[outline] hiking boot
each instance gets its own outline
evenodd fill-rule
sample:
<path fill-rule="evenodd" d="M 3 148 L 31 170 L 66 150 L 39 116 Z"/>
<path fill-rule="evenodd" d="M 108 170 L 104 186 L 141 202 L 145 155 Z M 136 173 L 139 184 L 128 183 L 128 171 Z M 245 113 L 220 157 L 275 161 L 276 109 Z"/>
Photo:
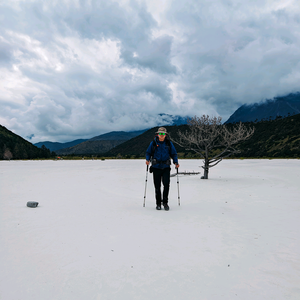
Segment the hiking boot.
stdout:
<path fill-rule="evenodd" d="M 159 205 L 157 205 L 156 208 L 156 210 L 161 210 L 161 206 Z"/>
<path fill-rule="evenodd" d="M 167 203 L 165 204 L 163 204 L 165 210 L 168 211 L 169 209 L 169 207 Z"/>

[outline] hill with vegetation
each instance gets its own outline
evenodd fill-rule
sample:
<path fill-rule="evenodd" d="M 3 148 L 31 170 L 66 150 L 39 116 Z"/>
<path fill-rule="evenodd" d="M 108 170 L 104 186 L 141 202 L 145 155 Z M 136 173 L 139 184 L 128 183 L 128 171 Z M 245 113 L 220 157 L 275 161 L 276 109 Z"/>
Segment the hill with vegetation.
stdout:
<path fill-rule="evenodd" d="M 79 139 L 68 142 L 63 143 L 57 142 L 43 141 L 45 142 L 39 142 L 34 145 L 40 148 L 44 145 L 46 147 L 52 151 L 54 151 L 58 154 L 73 154 L 90 153 L 90 154 L 100 151 L 99 153 L 108 151 L 115 146 L 140 134 L 146 130 L 142 130 L 140 131 L 125 132 L 123 131 L 114 131 L 97 136 L 90 139 Z M 102 143 L 101 142 L 93 143 L 92 142 L 96 141 L 107 141 Z M 106 142 L 108 141 L 121 141 L 119 142 Z M 90 143 L 81 144 L 87 141 Z M 80 144 L 82 145 L 75 147 Z M 64 149 L 61 151 L 59 150 Z"/>
<path fill-rule="evenodd" d="M 159 127 L 155 127 L 148 130 L 142 134 L 123 143 L 115 147 L 106 153 L 105 152 L 105 156 L 112 157 L 120 156 L 123 157 L 145 157 L 145 152 L 148 147 L 150 143 L 155 137 L 155 133 Z M 178 129 L 185 130 L 188 125 L 182 125 L 176 126 L 165 126 L 171 138 L 177 138 Z M 182 147 L 176 146 L 177 152 L 186 152 Z"/>
<path fill-rule="evenodd" d="M 128 132 L 122 131 L 114 131 L 97 136 L 90 139 L 88 140 L 91 141 L 110 141 L 114 140 L 115 141 L 120 140 L 125 141 L 135 137 L 141 134 L 147 130 L 140 130 L 138 131 L 132 131 Z"/>
<path fill-rule="evenodd" d="M 56 150 L 56 153 L 60 155 L 96 155 L 104 153 L 108 151 L 118 145 L 124 142 L 124 140 L 97 140 L 91 141 L 93 140 L 88 140 L 72 147 Z"/>
<path fill-rule="evenodd" d="M 35 146 L 21 137 L 15 134 L 3 126 L 0 125 L 0 160 L 6 159 L 10 160 L 11 159 L 27 159 L 44 158 L 48 158 L 56 155 L 45 147 L 39 148 Z"/>
<path fill-rule="evenodd" d="M 255 127 L 255 131 L 252 137 L 245 141 L 240 143 L 237 147 L 241 152 L 234 157 L 257 158 L 267 157 L 272 158 L 300 158 L 300 114 L 284 118 L 277 118 L 276 120 L 256 122 L 258 123 L 251 122 L 245 123 L 248 126 Z M 158 128 L 158 127 L 149 130 L 140 135 L 117 146 L 106 153 L 105 156 L 110 157 L 123 157 L 127 158 L 134 157 L 145 157 L 145 152 L 150 143 L 153 139 Z M 178 130 L 185 131 L 188 127 L 188 125 L 181 125 L 179 126 L 168 126 L 166 127 L 172 138 L 176 139 Z M 182 148 L 175 144 L 179 157 L 197 157 L 197 155 Z M 228 124 L 225 126 L 234 126 L 234 124 Z"/>
<path fill-rule="evenodd" d="M 86 154 L 91 155 L 104 153 L 108 151 L 112 148 L 122 143 L 127 140 L 131 139 L 145 132 L 150 128 L 142 130 L 125 132 L 126 131 L 114 131 L 99 135 L 89 139 L 80 140 L 76 140 L 64 143 L 46 141 L 37 143 L 35 145 L 41 148 L 43 145 L 60 155 L 79 155 Z M 187 122 L 187 117 L 183 117 L 176 115 L 171 115 L 162 113 L 156 116 L 156 122 L 157 126 L 165 126 L 167 125 L 172 126 L 186 124 Z"/>
<path fill-rule="evenodd" d="M 249 140 L 245 141 L 238 146 L 241 152 L 235 157 L 243 157 L 247 158 L 251 157 L 260 158 L 264 157 L 277 158 L 300 158 L 300 113 L 286 118 L 277 118 L 276 120 L 264 121 L 253 123 L 245 123 L 249 126 L 255 126 L 255 131 L 253 135 Z"/>
<path fill-rule="evenodd" d="M 87 140 L 88 139 L 79 139 L 64 143 L 56 142 L 47 141 L 35 143 L 34 145 L 40 148 L 44 145 L 47 148 L 51 150 L 49 151 L 54 151 L 56 152 L 57 150 L 71 147 L 81 143 Z"/>

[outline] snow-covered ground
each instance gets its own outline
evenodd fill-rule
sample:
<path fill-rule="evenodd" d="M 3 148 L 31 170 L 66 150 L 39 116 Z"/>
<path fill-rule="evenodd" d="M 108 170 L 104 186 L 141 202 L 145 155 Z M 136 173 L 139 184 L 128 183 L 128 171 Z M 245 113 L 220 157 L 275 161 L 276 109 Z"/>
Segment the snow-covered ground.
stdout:
<path fill-rule="evenodd" d="M 172 299 L 201 300 L 237 299 L 248 300 L 270 299 L 275 300 L 300 299 L 300 160 L 225 160 L 210 171 L 209 180 L 200 180 L 198 176 L 179 176 L 180 185 L 181 207 L 177 203 L 177 177 L 171 178 L 170 211 L 156 211 L 152 178 L 150 173 L 147 190 L 146 207 L 143 207 L 146 169 L 144 160 L 84 160 L 78 161 L 0 161 L 0 300 L 74 300 L 113 299 L 128 300 L 135 299 L 168 300 Z M 182 160 L 180 171 L 201 171 L 199 160 Z M 36 208 L 26 207 L 27 201 L 38 201 L 40 205 Z"/>

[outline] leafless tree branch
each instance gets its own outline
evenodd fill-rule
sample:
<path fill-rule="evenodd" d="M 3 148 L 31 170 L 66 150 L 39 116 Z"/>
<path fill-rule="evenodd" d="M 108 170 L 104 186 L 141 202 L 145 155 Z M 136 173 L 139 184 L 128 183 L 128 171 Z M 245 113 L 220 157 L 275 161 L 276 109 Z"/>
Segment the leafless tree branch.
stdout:
<path fill-rule="evenodd" d="M 239 151 L 235 146 L 240 142 L 246 140 L 252 136 L 254 132 L 254 128 L 248 128 L 242 123 L 234 125 L 228 125 L 222 124 L 222 117 L 209 117 L 208 115 L 204 115 L 200 117 L 196 116 L 188 119 L 188 123 L 189 129 L 183 132 L 178 130 L 178 140 L 171 140 L 187 150 L 193 151 L 199 154 L 204 160 L 204 178 L 207 179 L 208 177 L 209 168 L 217 165 L 224 158 L 239 152 Z M 212 150 L 219 148 L 220 152 L 212 154 Z"/>

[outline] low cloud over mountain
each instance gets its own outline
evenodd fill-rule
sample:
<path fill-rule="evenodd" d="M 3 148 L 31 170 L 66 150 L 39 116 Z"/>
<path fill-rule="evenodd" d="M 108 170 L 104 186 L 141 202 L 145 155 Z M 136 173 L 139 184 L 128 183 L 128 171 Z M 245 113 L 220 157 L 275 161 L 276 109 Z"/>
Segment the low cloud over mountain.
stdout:
<path fill-rule="evenodd" d="M 30 138 L 33 143 L 49 140 L 63 142 L 79 139 L 86 139 L 106 132 L 140 130 L 156 126 L 158 113 L 183 116 L 208 114 L 221 116 L 226 120 L 239 106 L 293 93 L 299 91 L 300 69 L 300 46 L 299 23 L 300 8 L 298 0 L 283 1 L 251 0 L 240 1 L 156 0 L 137 0 L 48 1 L 2 1 L 0 5 L 1 16 L 0 43 L 0 123 L 21 136 Z"/>
<path fill-rule="evenodd" d="M 296 114 L 300 114 L 300 92 L 295 94 L 291 94 L 287 96 L 274 98 L 273 100 L 267 100 L 263 102 L 247 105 L 246 104 L 242 106 L 234 112 L 226 122 L 227 123 L 246 122 L 266 120 L 271 120 L 275 119 L 279 117 L 285 117 Z"/>

